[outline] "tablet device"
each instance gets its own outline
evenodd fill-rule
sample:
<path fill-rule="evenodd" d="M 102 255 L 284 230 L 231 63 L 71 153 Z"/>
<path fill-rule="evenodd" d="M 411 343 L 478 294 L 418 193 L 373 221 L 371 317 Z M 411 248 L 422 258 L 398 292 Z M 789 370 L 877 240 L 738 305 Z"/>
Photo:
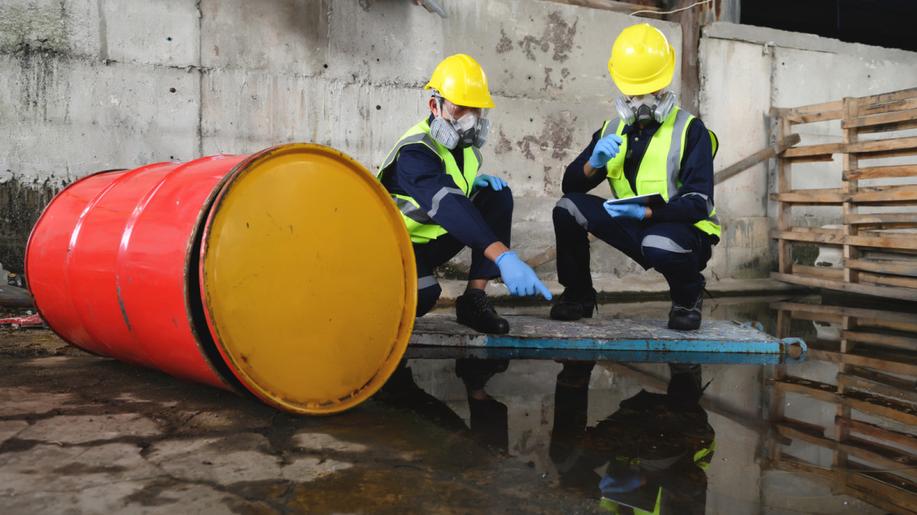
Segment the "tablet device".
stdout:
<path fill-rule="evenodd" d="M 605 203 L 610 205 L 619 204 L 617 205 L 634 204 L 648 206 L 660 205 L 665 203 L 665 201 L 661 194 L 657 193 L 642 195 L 618 199 L 608 199 Z"/>

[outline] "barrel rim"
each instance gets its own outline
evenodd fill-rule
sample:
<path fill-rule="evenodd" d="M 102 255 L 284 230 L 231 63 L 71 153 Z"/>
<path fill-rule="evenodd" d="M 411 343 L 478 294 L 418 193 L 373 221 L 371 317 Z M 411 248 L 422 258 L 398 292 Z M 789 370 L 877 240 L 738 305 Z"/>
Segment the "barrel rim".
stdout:
<path fill-rule="evenodd" d="M 248 391 L 267 404 L 289 412 L 313 415 L 328 415 L 347 410 L 365 401 L 383 386 L 384 381 L 377 381 L 382 374 L 386 379 L 393 373 L 406 350 L 413 330 L 417 298 L 416 265 L 413 255 L 413 247 L 406 229 L 398 232 L 399 246 L 402 250 L 405 278 L 405 307 L 411 309 L 405 309 L 397 331 L 397 338 L 392 344 L 388 355 L 374 375 L 362 386 L 344 397 L 319 404 L 306 405 L 289 401 L 281 395 L 270 392 L 245 374 L 221 341 L 205 283 L 205 264 L 209 248 L 209 237 L 214 219 L 233 184 L 245 174 L 255 169 L 255 165 L 281 152 L 300 150 L 317 153 L 342 160 L 347 166 L 358 173 L 361 178 L 374 185 L 373 190 L 380 198 L 391 219 L 402 223 L 400 214 L 389 196 L 367 168 L 343 152 L 328 146 L 312 143 L 289 143 L 271 147 L 250 155 L 239 163 L 227 176 L 212 205 L 204 226 L 199 258 L 199 286 L 204 308 L 205 317 L 216 347 L 233 373 Z"/>
<path fill-rule="evenodd" d="M 210 212 L 219 193 L 230 177 L 234 175 L 239 167 L 248 161 L 248 158 L 243 158 L 227 172 L 211 189 L 203 203 L 195 219 L 193 229 L 185 247 L 185 257 L 183 265 L 183 292 L 185 312 L 189 325 L 189 330 L 204 360 L 215 375 L 227 389 L 241 396 L 251 396 L 251 392 L 240 382 L 224 359 L 208 326 L 199 278 L 200 269 L 199 265 L 204 235 L 204 227 L 207 222 Z M 203 156 L 193 161 L 211 161 L 216 159 L 238 157 L 238 154 L 218 154 L 211 156 Z M 191 301 L 196 298 L 201 304 L 199 313 L 194 310 L 195 304 Z"/>

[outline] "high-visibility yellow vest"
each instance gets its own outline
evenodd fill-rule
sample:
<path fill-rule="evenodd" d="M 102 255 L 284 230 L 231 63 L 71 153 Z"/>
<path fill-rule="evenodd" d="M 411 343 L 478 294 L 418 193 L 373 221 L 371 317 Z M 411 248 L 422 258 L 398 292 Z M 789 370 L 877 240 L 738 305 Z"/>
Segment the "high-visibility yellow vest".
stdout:
<path fill-rule="evenodd" d="M 608 180 L 616 197 L 621 198 L 658 193 L 667 201 L 675 194 L 681 186 L 679 176 L 688 128 L 694 115 L 675 107 L 654 134 L 639 165 L 635 182 L 637 193 L 633 191 L 624 173 L 624 163 L 627 150 L 627 139 L 622 133 L 625 126 L 624 122 L 618 119 L 606 121 L 602 129 L 600 138 L 605 136 L 609 129 L 614 128 L 616 134 L 623 137 L 619 153 L 607 163 Z M 688 193 L 703 197 L 708 207 L 708 218 L 694 224 L 700 231 L 720 238 L 721 230 L 712 199 L 700 193 Z M 718 149 L 718 140 L 715 134 L 708 130 L 711 140 L 714 157 Z"/>
<path fill-rule="evenodd" d="M 439 203 L 445 195 L 452 193 L 462 194 L 470 198 L 481 161 L 481 155 L 479 150 L 471 145 L 463 150 L 463 169 L 459 169 L 457 163 L 450 150 L 437 142 L 430 135 L 430 127 L 427 120 L 422 120 L 402 135 L 388 155 L 377 173 L 377 179 L 381 180 L 384 173 L 395 166 L 400 150 L 406 146 L 419 144 L 427 147 L 437 154 L 444 166 L 444 172 L 450 176 L 455 184 L 456 188 L 443 188 L 433 196 L 431 211 L 427 212 L 421 208 L 418 202 L 408 195 L 391 194 L 401 213 L 412 242 L 423 244 L 448 233 L 443 227 L 435 223 L 432 218 L 438 210 Z"/>
<path fill-rule="evenodd" d="M 715 449 L 715 441 L 711 441 L 708 445 L 696 451 L 692 457 L 693 463 L 706 472 L 707 471 Z M 653 511 L 648 511 L 632 507 L 633 515 L 662 515 L 661 512 L 663 496 L 664 491 L 662 487 L 658 487 Z M 620 515 L 622 513 L 621 504 L 613 500 L 603 496 L 600 502 L 600 506 L 603 510 L 611 513 Z"/>

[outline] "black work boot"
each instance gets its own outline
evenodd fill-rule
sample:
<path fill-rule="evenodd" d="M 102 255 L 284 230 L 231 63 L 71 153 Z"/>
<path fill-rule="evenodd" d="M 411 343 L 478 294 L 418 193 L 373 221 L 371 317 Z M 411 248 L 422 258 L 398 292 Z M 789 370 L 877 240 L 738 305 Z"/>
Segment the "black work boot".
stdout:
<path fill-rule="evenodd" d="M 596 309 L 597 301 L 596 291 L 591 288 L 585 293 L 576 292 L 568 288 L 560 295 L 556 298 L 550 312 L 550 318 L 557 320 L 568 321 L 574 321 L 583 318 L 591 318 Z"/>
<path fill-rule="evenodd" d="M 456 313 L 458 323 L 472 328 L 479 332 L 491 334 L 505 334 L 509 332 L 509 326 L 508 321 L 498 315 L 485 292 L 479 289 L 470 289 L 456 299 Z"/>
<path fill-rule="evenodd" d="M 668 328 L 678 330 L 695 330 L 699 328 L 702 320 L 703 286 L 702 285 L 694 301 L 691 305 L 680 305 L 673 300 L 672 307 L 669 314 Z"/>

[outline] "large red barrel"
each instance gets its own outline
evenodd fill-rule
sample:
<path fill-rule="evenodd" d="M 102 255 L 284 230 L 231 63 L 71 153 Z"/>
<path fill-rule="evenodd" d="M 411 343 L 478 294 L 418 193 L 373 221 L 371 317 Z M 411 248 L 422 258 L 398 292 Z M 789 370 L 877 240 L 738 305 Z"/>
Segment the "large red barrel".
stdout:
<path fill-rule="evenodd" d="M 416 275 L 410 241 L 399 214 L 387 194 L 364 167 L 334 149 L 311 144 L 290 144 L 249 155 L 225 155 L 206 157 L 185 163 L 157 163 L 130 170 L 103 171 L 74 182 L 53 198 L 33 230 L 26 253 L 26 273 L 37 307 L 49 326 L 67 342 L 90 352 L 161 370 L 176 376 L 224 388 L 249 391 L 267 403 L 287 411 L 319 414 L 340 411 L 364 401 L 384 383 L 402 356 L 410 336 L 416 302 Z"/>

